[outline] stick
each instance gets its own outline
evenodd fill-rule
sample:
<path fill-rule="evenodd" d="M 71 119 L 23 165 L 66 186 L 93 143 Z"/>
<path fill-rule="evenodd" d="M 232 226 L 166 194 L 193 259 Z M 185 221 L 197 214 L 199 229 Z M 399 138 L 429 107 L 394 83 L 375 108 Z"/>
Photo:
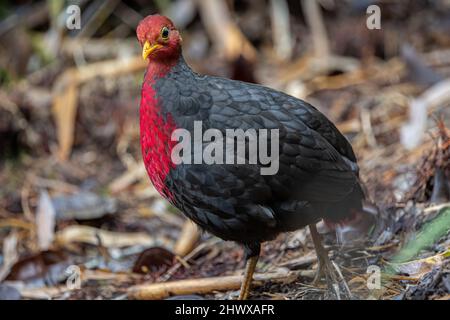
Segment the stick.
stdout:
<path fill-rule="evenodd" d="M 229 276 L 193 279 L 165 282 L 166 283 L 159 283 L 145 284 L 132 287 L 128 290 L 128 297 L 132 299 L 146 300 L 153 299 L 164 299 L 171 296 L 176 295 L 203 294 L 209 293 L 215 291 L 221 291 L 238 290 L 240 287 L 242 279 L 242 275 L 236 275 L 232 276 Z M 311 270 L 307 271 L 299 271 L 284 273 L 255 274 L 253 278 L 254 279 L 252 285 L 259 286 L 268 281 L 292 282 L 300 276 L 310 278 L 314 277 L 315 271 Z"/>

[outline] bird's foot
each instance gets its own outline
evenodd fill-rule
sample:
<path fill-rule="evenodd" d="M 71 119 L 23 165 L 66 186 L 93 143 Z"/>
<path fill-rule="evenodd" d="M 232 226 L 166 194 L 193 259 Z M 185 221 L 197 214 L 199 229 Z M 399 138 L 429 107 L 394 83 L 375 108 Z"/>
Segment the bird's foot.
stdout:
<path fill-rule="evenodd" d="M 312 283 L 315 286 L 319 285 L 320 282 L 324 277 L 328 290 L 333 293 L 338 300 L 343 299 L 352 298 L 352 295 L 348 286 L 341 272 L 335 264 L 327 257 L 324 259 L 322 258 L 318 259 L 318 268 L 314 279 Z"/>
<path fill-rule="evenodd" d="M 339 283 L 334 267 L 332 263 L 328 257 L 324 258 L 326 259 L 319 258 L 318 261 L 318 266 L 316 274 L 312 283 L 315 286 L 319 284 L 324 276 L 329 289 L 332 289 L 335 285 Z"/>
<path fill-rule="evenodd" d="M 249 247 L 245 247 L 247 252 L 246 253 L 247 257 L 246 266 L 242 282 L 239 296 L 238 300 L 247 300 L 250 290 L 252 280 L 253 276 L 259 256 L 260 248 L 260 243 L 255 246 Z"/>
<path fill-rule="evenodd" d="M 314 243 L 317 256 L 318 260 L 318 268 L 314 279 L 312 283 L 316 287 L 324 276 L 328 288 L 330 292 L 333 292 L 337 299 L 341 299 L 343 295 L 342 293 L 345 292 L 344 297 L 347 296 L 351 298 L 352 296 L 347 284 L 341 272 L 337 266 L 329 259 L 327 250 L 322 245 L 319 233 L 318 233 L 315 225 L 310 225 L 310 230 L 312 238 Z M 341 282 L 343 285 L 344 291 L 341 291 Z"/>

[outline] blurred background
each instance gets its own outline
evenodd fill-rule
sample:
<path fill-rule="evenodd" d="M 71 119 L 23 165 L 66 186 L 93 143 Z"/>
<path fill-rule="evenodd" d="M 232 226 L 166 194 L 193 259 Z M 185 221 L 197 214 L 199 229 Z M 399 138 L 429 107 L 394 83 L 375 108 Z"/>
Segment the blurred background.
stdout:
<path fill-rule="evenodd" d="M 266 85 L 310 102 L 330 118 L 352 143 L 359 160 L 362 178 L 371 199 L 379 208 L 377 227 L 362 247 L 346 246 L 344 233 L 337 241 L 334 232 L 321 226 L 333 259 L 340 265 L 352 296 L 361 299 L 450 299 L 449 257 L 450 253 L 450 149 L 450 0 L 393 0 L 177 0 L 35 1 L 19 0 L 0 3 L 0 269 L 0 299 L 20 298 L 37 299 L 117 299 L 146 297 L 129 290 L 135 285 L 173 280 L 240 274 L 243 267 L 242 251 L 238 246 L 199 232 L 153 190 L 141 161 L 138 119 L 140 87 L 146 65 L 135 35 L 135 27 L 145 15 L 160 13 L 170 17 L 183 35 L 183 55 L 195 71 Z M 308 286 L 316 260 L 307 229 L 280 236 L 265 246 L 258 267 L 260 271 L 281 273 L 282 282 L 269 281 L 253 293 L 255 298 L 274 299 L 327 299 L 327 288 Z M 382 288 L 372 289 L 366 286 L 368 265 L 376 265 L 386 272 Z M 228 291 L 218 292 L 212 284 L 208 298 L 235 299 L 237 288 L 231 284 Z"/>

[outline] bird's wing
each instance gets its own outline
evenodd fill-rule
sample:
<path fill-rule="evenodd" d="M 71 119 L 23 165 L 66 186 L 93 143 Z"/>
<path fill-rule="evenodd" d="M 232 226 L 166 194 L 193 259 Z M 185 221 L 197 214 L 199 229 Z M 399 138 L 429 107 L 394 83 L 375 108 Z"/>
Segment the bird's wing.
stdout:
<path fill-rule="evenodd" d="M 352 162 L 356 163 L 356 158 L 352 148 L 348 141 L 340 132 L 333 123 L 313 106 L 306 102 L 286 94 L 269 88 L 254 84 L 214 77 L 209 77 L 210 87 L 214 88 L 211 93 L 214 102 L 223 102 L 234 108 L 242 109 L 243 113 L 257 114 L 258 112 L 270 110 L 275 113 L 279 110 L 288 112 L 289 117 L 298 119 L 311 129 L 318 133 L 337 151 L 344 157 Z M 285 119 L 285 115 L 280 115 L 282 120 Z"/>
<path fill-rule="evenodd" d="M 209 111 L 209 126 L 224 131 L 229 128 L 254 129 L 279 129 L 280 161 L 280 168 L 278 174 L 265 177 L 273 190 L 283 193 L 292 193 L 295 187 L 296 198 L 301 200 L 335 202 L 343 199 L 352 192 L 357 182 L 357 169 L 355 156 L 350 145 L 331 122 L 313 107 L 300 100 L 264 87 L 235 81 L 226 81 L 220 78 L 210 78 L 207 89 L 212 98 L 212 105 Z"/>

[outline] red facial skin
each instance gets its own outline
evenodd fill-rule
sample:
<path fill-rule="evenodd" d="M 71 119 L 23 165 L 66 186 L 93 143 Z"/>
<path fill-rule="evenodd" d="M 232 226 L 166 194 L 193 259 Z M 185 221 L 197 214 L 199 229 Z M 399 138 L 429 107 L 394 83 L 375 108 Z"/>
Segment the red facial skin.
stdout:
<path fill-rule="evenodd" d="M 159 15 L 151 15 L 143 19 L 138 26 L 136 32 L 139 43 L 140 43 L 142 47 L 147 40 L 151 45 L 156 44 L 162 45 L 162 47 L 152 52 L 148 59 L 150 62 L 149 66 L 155 64 L 161 64 L 169 67 L 177 62 L 181 54 L 181 44 L 182 40 L 178 30 L 176 30 L 172 22 L 166 17 Z M 161 32 L 164 26 L 169 29 L 169 37 L 165 41 L 161 36 Z"/>
<path fill-rule="evenodd" d="M 172 199 L 172 195 L 165 185 L 165 179 L 170 170 L 174 165 L 171 159 L 171 151 L 176 142 L 171 140 L 171 135 L 176 126 L 169 113 L 166 117 L 162 117 L 160 111 L 160 105 L 153 86 L 157 79 L 165 76 L 178 61 L 181 54 L 181 37 L 171 21 L 165 17 L 158 15 L 151 15 L 142 20 L 137 29 L 137 37 L 142 47 L 147 40 L 151 45 L 156 44 L 162 45 L 162 47 L 152 52 L 147 59 L 149 62 L 145 76 L 141 92 L 140 114 L 141 148 L 145 166 L 148 174 L 152 182 L 159 193 L 170 201 Z M 169 36 L 167 40 L 163 40 L 161 36 L 161 30 L 166 26 L 169 30 Z"/>

